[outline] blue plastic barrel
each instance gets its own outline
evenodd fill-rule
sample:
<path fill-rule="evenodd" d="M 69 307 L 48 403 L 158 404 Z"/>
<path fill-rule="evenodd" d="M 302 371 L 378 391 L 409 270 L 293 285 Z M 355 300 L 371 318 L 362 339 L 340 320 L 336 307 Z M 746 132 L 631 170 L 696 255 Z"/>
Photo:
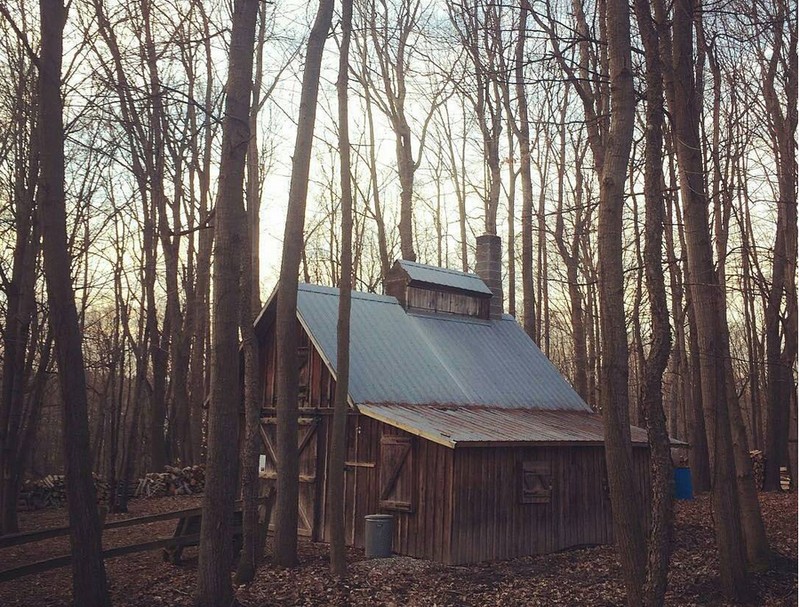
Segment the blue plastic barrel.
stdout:
<path fill-rule="evenodd" d="M 679 500 L 693 500 L 693 493 L 691 471 L 689 467 L 676 467 L 674 470 L 675 492 L 675 498 Z"/>

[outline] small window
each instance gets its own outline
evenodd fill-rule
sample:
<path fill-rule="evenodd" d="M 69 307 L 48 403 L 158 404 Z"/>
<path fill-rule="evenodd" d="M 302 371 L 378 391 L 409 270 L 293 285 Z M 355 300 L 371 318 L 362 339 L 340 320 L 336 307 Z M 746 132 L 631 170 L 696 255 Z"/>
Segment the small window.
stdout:
<path fill-rule="evenodd" d="M 521 466 L 520 481 L 520 502 L 526 504 L 549 503 L 551 500 L 552 488 L 552 475 L 550 462 L 538 461 L 524 461 Z"/>

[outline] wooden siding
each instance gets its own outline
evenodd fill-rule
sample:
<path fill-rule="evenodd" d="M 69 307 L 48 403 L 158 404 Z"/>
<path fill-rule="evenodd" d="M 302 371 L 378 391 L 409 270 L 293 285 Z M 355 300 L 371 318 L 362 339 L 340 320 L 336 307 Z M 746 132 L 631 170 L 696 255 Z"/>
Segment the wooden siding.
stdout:
<path fill-rule="evenodd" d="M 390 513 L 394 518 L 393 551 L 399 554 L 424 558 L 448 563 L 452 520 L 453 470 L 453 451 L 364 416 L 355 414 L 348 417 L 348 442 L 345 487 L 346 539 L 349 545 L 364 547 L 364 517 L 369 514 Z M 413 508 L 411 512 L 381 509 L 379 505 L 380 479 L 380 440 L 384 435 L 411 438 L 416 483 Z M 323 526 L 323 540 L 329 541 L 323 497 L 321 518 Z"/>
<path fill-rule="evenodd" d="M 459 564 L 491 560 L 501 560 L 532 554 L 553 552 L 574 546 L 610 543 L 613 538 L 610 500 L 606 489 L 604 451 L 599 447 L 522 447 L 455 449 L 454 474 L 454 510 L 451 564 Z M 550 502 L 522 504 L 518 492 L 521 466 L 524 461 L 548 463 L 552 474 L 552 489 Z M 636 475 L 639 480 L 639 494 L 647 499 L 648 477 L 647 450 L 634 451 Z"/>
<path fill-rule="evenodd" d="M 427 311 L 439 313 L 462 315 L 479 318 L 488 319 L 489 311 L 489 299 L 452 291 L 409 286 L 406 290 L 405 300 L 407 309 Z"/>
<path fill-rule="evenodd" d="M 296 325 L 299 334 L 298 363 L 300 369 L 299 404 L 300 408 L 325 408 L 332 407 L 334 399 L 335 382 L 327 366 L 298 321 Z M 268 354 L 263 365 L 264 373 L 264 408 L 268 409 L 276 407 L 276 365 L 277 349 L 275 337 L 274 323 L 267 330 L 261 347 L 267 350 Z"/>
<path fill-rule="evenodd" d="M 321 418 L 317 417 L 301 417 L 298 421 L 298 443 L 299 457 L 298 534 L 316 540 L 320 538 L 320 529 L 318 515 L 319 492 L 324 469 L 321 465 L 325 443 L 320 440 Z M 276 418 L 264 418 L 262 422 L 261 429 L 263 452 L 266 457 L 265 470 L 261 473 L 262 487 L 267 488 L 274 486 L 277 477 L 277 473 Z"/>
<path fill-rule="evenodd" d="M 492 295 L 483 295 L 448 286 L 413 281 L 400 265 L 395 264 L 384 282 L 384 289 L 387 295 L 395 297 L 403 308 L 407 310 L 461 315 L 485 319 L 489 319 L 490 300 Z"/>

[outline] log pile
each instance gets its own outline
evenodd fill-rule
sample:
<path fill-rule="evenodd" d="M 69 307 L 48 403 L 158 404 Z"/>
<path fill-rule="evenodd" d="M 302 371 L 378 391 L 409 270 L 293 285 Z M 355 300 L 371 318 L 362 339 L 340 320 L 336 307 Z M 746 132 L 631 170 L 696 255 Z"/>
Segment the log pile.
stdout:
<path fill-rule="evenodd" d="M 203 465 L 180 468 L 166 466 L 164 472 L 147 474 L 142 478 L 128 483 L 128 497 L 159 497 L 171 495 L 191 495 L 203 492 L 205 480 Z M 64 475 L 49 475 L 38 480 L 25 482 L 20 492 L 17 507 L 18 511 L 65 506 L 67 500 L 65 479 Z M 108 481 L 100 476 L 93 474 L 98 503 L 107 503 L 111 498 L 111 489 Z"/>
<path fill-rule="evenodd" d="M 203 492 L 205 480 L 203 466 L 198 465 L 181 468 L 166 466 L 164 473 L 149 473 L 139 480 L 135 492 L 135 497 L 159 497 L 171 495 L 191 495 Z"/>
<path fill-rule="evenodd" d="M 49 475 L 37 481 L 28 481 L 24 483 L 20 495 L 20 502 L 25 504 L 25 510 L 31 510 L 50 507 L 59 507 L 66 504 L 66 494 L 65 477 L 62 475 Z"/>
<path fill-rule="evenodd" d="M 21 489 L 18 504 L 18 510 L 33 510 L 51 507 L 61 507 L 65 505 L 67 500 L 65 475 L 49 475 L 41 479 L 34 481 L 26 481 Z M 110 496 L 110 489 L 108 481 L 93 473 L 97 502 L 101 503 L 107 502 Z"/>
<path fill-rule="evenodd" d="M 749 452 L 753 468 L 753 474 L 756 487 L 759 492 L 762 489 L 764 480 L 764 465 L 765 461 L 763 452 L 759 450 L 754 450 Z"/>

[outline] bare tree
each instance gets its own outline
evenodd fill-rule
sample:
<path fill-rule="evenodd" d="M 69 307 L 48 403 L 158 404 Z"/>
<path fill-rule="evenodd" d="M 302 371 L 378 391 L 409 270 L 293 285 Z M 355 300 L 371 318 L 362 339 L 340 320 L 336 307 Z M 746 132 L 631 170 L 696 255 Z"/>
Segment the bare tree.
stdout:
<path fill-rule="evenodd" d="M 520 172 L 522 192 L 521 227 L 521 264 L 523 307 L 523 326 L 526 333 L 539 344 L 541 337 L 536 330 L 537 322 L 533 272 L 534 263 L 533 248 L 533 192 L 531 164 L 530 126 L 525 77 L 525 51 L 526 33 L 528 26 L 528 8 L 526 2 L 520 3 L 517 31 L 517 38 L 514 49 L 514 74 L 518 120 L 510 123 L 519 143 L 520 165 Z"/>
<path fill-rule="evenodd" d="M 350 315 L 352 282 L 352 206 L 348 95 L 349 52 L 352 23 L 352 0 L 343 0 L 342 11 L 342 39 L 339 52 L 339 66 L 337 86 L 341 195 L 341 257 L 337 335 L 337 375 L 328 477 L 328 501 L 330 512 L 330 529 L 331 541 L 330 562 L 331 572 L 339 576 L 345 576 L 347 572 L 345 545 L 345 514 L 344 510 L 345 490 L 344 474 L 347 444 L 347 413 L 349 406 Z"/>
<path fill-rule="evenodd" d="M 610 0 L 602 4 L 599 16 L 603 51 L 599 52 L 598 68 L 609 78 L 591 86 L 588 24 L 581 3 L 573 2 L 579 41 L 580 57 L 577 70 L 569 64 L 558 45 L 551 14 L 547 21 L 535 15 L 537 21 L 549 34 L 556 58 L 582 102 L 594 164 L 600 186 L 599 217 L 597 232 L 599 267 L 598 282 L 602 347 L 600 405 L 603 412 L 605 431 L 605 449 L 616 544 L 622 567 L 628 602 L 631 607 L 642 604 L 645 578 L 646 549 L 640 501 L 634 489 L 633 469 L 628 400 L 628 347 L 624 308 L 624 283 L 622 257 L 622 223 L 625 183 L 634 127 L 635 101 L 631 63 L 630 12 L 627 3 Z"/>
<path fill-rule="evenodd" d="M 234 6 L 230 46 L 218 198 L 216 206 L 214 270 L 212 387 L 208 426 L 208 448 L 198 569 L 196 605 L 208 607 L 231 604 L 233 597 L 230 574 L 230 565 L 233 557 L 232 530 L 234 502 L 237 485 L 241 390 L 239 375 L 240 276 L 242 257 L 251 254 L 242 244 L 247 242 L 244 205 L 244 181 L 246 154 L 250 139 L 250 122 L 251 84 L 258 4 L 257 0 L 238 0 Z"/>
<path fill-rule="evenodd" d="M 73 598 L 76 604 L 97 607 L 110 605 L 102 556 L 100 523 L 97 509 L 90 457 L 86 383 L 77 310 L 72 283 L 67 235 L 64 145 L 64 131 L 61 90 L 61 74 L 63 50 L 63 34 L 67 13 L 61 0 L 40 0 L 41 52 L 39 62 L 39 126 L 40 172 L 37 201 L 42 231 L 42 245 L 48 294 L 50 320 L 53 331 L 61 392 L 64 408 L 64 450 L 72 561 Z"/>
<path fill-rule="evenodd" d="M 18 531 L 17 500 L 32 437 L 41 403 L 29 399 L 38 344 L 35 339 L 39 322 L 36 299 L 37 265 L 41 248 L 41 233 L 36 210 L 36 187 L 39 169 L 36 135 L 38 119 L 36 115 L 36 58 L 28 55 L 21 40 L 12 35 L 5 35 L 4 52 L 9 58 L 9 71 L 3 76 L 9 90 L 2 96 L 10 109 L 9 128 L 0 141 L 1 155 L 10 163 L 12 226 L 14 231 L 10 272 L 0 271 L 0 289 L 6 300 L 2 334 L 2 370 L 0 377 L 0 534 Z"/>
<path fill-rule="evenodd" d="M 644 592 L 644 604 L 655 607 L 663 604 L 671 549 L 673 514 L 672 491 L 672 465 L 669 438 L 663 406 L 662 381 L 670 354 L 671 333 L 662 258 L 662 249 L 665 213 L 662 172 L 664 107 L 663 80 L 658 35 L 654 25 L 650 7 L 646 0 L 636 0 L 634 8 L 645 53 L 646 70 L 645 167 L 644 193 L 646 210 L 644 255 L 645 280 L 649 297 L 652 328 L 652 341 L 644 365 L 640 394 L 640 400 L 647 426 L 651 468 L 651 518 L 648 548 L 647 576 Z"/>
<path fill-rule="evenodd" d="M 789 405 L 795 392 L 792 372 L 797 356 L 797 305 L 796 282 L 797 254 L 797 172 L 795 138 L 797 127 L 797 34 L 796 11 L 793 18 L 789 6 L 784 2 L 777 2 L 774 6 L 776 14 L 770 18 L 772 39 L 768 42 L 772 55 L 761 59 L 765 65 L 762 86 L 774 142 L 773 146 L 778 176 L 778 209 L 771 284 L 765 313 L 768 394 L 766 426 L 764 490 L 780 490 L 780 466 L 788 457 Z M 781 305 L 785 296 L 784 320 L 781 319 Z M 781 332 L 784 337 L 781 349 Z"/>
<path fill-rule="evenodd" d="M 497 234 L 497 215 L 502 184 L 500 154 L 504 101 L 503 89 L 508 87 L 508 71 L 504 70 L 502 57 L 505 51 L 502 33 L 500 7 L 493 2 L 475 1 L 469 5 L 462 3 L 448 3 L 449 15 L 469 63 L 465 68 L 465 77 L 462 81 L 455 83 L 462 96 L 469 100 L 482 137 L 484 159 L 488 173 L 488 186 L 483 196 L 484 208 L 484 228 L 486 233 Z"/>
<path fill-rule="evenodd" d="M 667 28 L 666 10 L 661 0 L 654 0 L 654 15 L 659 28 L 661 53 L 664 60 L 666 92 L 673 119 L 675 144 L 680 172 L 681 192 L 683 202 L 691 300 L 696 322 L 703 406 L 711 466 L 712 500 L 723 591 L 731 598 L 738 599 L 747 594 L 747 578 L 739 496 L 737 492 L 730 417 L 725 359 L 729 358 L 727 328 L 721 307 L 721 295 L 713 264 L 705 187 L 702 181 L 702 166 L 698 125 L 697 97 L 693 69 L 692 40 L 694 5 L 693 0 L 679 0 L 674 7 L 672 38 Z"/>
<path fill-rule="evenodd" d="M 624 283 L 622 268 L 622 214 L 624 203 L 624 185 L 633 132 L 635 104 L 631 66 L 630 17 L 627 3 L 609 0 L 601 17 L 605 22 L 607 39 L 608 69 L 611 90 L 609 104 L 611 109 L 610 124 L 603 140 L 602 168 L 599 175 L 600 193 L 598 233 L 600 315 L 603 359 L 600 377 L 604 387 L 600 397 L 606 434 L 605 447 L 616 542 L 622 565 L 628 603 L 631 607 L 641 604 L 644 575 L 644 535 L 641 527 L 640 504 L 635 496 L 628 410 L 627 338 L 623 300 Z M 602 149 L 598 142 L 594 142 L 595 164 L 598 164 L 597 150 Z"/>
<path fill-rule="evenodd" d="M 248 583 L 254 578 L 257 565 L 263 554 L 266 527 L 269 521 L 259 521 L 258 501 L 259 487 L 259 459 L 261 443 L 261 364 L 263 360 L 259 354 L 254 322 L 261 306 L 259 287 L 259 217 L 261 181 L 258 153 L 257 128 L 263 73 L 263 49 L 265 41 L 267 20 L 266 5 L 261 3 L 258 13 L 259 17 L 256 50 L 256 64 L 249 121 L 250 137 L 247 153 L 246 224 L 243 234 L 244 243 L 240 274 L 240 327 L 244 365 L 244 386 L 243 397 L 245 413 L 245 428 L 241 451 L 242 521 L 243 543 L 236 574 L 236 584 Z"/>
<path fill-rule="evenodd" d="M 425 12 L 420 0 L 402 0 L 398 3 L 390 3 L 380 0 L 365 0 L 357 5 L 357 11 L 362 25 L 355 31 L 362 31 L 362 36 L 356 37 L 355 42 L 362 60 L 361 70 L 354 70 L 353 74 L 359 81 L 366 95 L 388 119 L 395 138 L 395 153 L 397 174 L 400 184 L 400 216 L 398 227 L 400 238 L 401 254 L 404 259 L 415 261 L 417 257 L 414 244 L 413 204 L 414 200 L 414 176 L 420 165 L 429 124 L 436 110 L 445 100 L 444 87 L 435 91 L 428 105 L 417 134 L 418 142 L 416 146 L 413 140 L 412 121 L 407 104 L 409 91 L 407 81 L 411 72 L 411 61 L 415 46 L 420 40 L 420 33 Z M 375 53 L 371 56 L 365 48 L 369 45 Z M 367 56 L 378 64 L 374 66 L 367 62 Z M 373 72 L 377 75 L 378 83 L 373 79 Z"/>
<path fill-rule="evenodd" d="M 326 38 L 331 24 L 334 0 L 321 0 L 309 38 L 302 82 L 300 107 L 292 166 L 287 215 L 280 274 L 276 318 L 277 360 L 277 453 L 279 460 L 277 479 L 277 509 L 275 521 L 274 561 L 281 566 L 294 566 L 297 561 L 297 540 L 299 456 L 297 450 L 298 422 L 298 369 L 296 365 L 296 356 L 298 335 L 296 315 L 298 275 L 303 241 L 303 232 L 311 153 L 314 132 L 322 55 Z"/>

